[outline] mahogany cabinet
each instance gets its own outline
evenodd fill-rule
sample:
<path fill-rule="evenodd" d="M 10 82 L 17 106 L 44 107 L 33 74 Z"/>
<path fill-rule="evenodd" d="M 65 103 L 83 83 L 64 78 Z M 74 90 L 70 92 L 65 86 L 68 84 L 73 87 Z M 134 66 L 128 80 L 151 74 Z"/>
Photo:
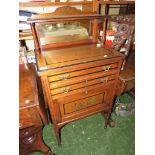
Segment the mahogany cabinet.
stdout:
<path fill-rule="evenodd" d="M 61 143 L 60 136 L 60 129 L 66 124 L 72 121 L 89 116 L 96 113 L 101 112 L 105 115 L 105 128 L 107 125 L 111 126 L 112 121 L 110 115 L 111 115 L 117 80 L 124 57 L 123 55 L 111 49 L 105 48 L 102 43 L 98 41 L 98 30 L 99 24 L 103 24 L 104 16 L 99 16 L 93 13 L 84 13 L 79 10 L 76 10 L 70 7 L 62 7 L 57 9 L 54 13 L 37 15 L 28 20 L 31 23 L 34 40 L 38 75 L 41 81 L 45 100 L 49 108 L 56 136 L 59 144 Z M 65 12 L 64 10 L 70 10 Z M 73 14 L 70 17 L 69 14 Z"/>
<path fill-rule="evenodd" d="M 44 106 L 40 95 L 38 95 L 37 83 L 36 78 L 34 66 L 33 64 L 21 64 L 19 67 L 19 92 L 20 90 L 19 99 L 20 106 L 19 109 L 19 154 L 22 155 L 26 155 L 30 152 L 36 151 L 40 151 L 47 155 L 54 155 L 50 149 L 44 142 L 42 136 L 42 131 L 43 125 L 47 124 L 47 116 L 45 112 Z"/>

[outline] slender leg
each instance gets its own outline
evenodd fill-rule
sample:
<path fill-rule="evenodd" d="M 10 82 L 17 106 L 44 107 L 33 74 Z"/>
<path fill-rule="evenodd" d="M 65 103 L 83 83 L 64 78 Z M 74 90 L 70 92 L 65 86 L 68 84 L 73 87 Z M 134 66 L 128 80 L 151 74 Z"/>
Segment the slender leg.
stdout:
<path fill-rule="evenodd" d="M 53 126 L 56 137 L 58 145 L 61 146 L 61 140 L 60 129 L 62 129 L 58 127 L 58 125 L 53 123 Z"/>
<path fill-rule="evenodd" d="M 57 141 L 59 146 L 61 146 L 61 140 L 60 129 L 58 128 L 55 130 L 56 134 Z"/>
<path fill-rule="evenodd" d="M 48 146 L 44 144 L 44 142 L 42 136 L 42 132 L 41 130 L 38 134 L 38 139 L 36 140 L 40 143 L 37 144 L 38 151 L 39 150 L 47 155 L 54 155 L 54 154 Z"/>

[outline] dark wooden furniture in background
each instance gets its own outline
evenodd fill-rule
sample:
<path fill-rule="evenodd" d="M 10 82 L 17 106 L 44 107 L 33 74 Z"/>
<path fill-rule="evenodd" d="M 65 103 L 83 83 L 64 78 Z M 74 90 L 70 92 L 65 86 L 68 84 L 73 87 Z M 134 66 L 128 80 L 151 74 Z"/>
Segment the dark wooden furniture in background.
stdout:
<path fill-rule="evenodd" d="M 131 94 L 134 95 L 135 83 L 135 52 L 133 51 L 131 52 L 130 52 L 126 60 L 126 62 L 124 68 L 121 72 L 119 76 L 118 82 L 117 84 L 117 88 L 116 95 L 121 95 L 123 93 L 132 91 L 131 92 Z"/>
<path fill-rule="evenodd" d="M 116 87 L 118 77 L 123 60 L 124 56 L 116 51 L 103 47 L 102 43 L 98 43 L 98 19 L 105 20 L 104 16 L 99 16 L 92 13 L 90 14 L 82 12 L 71 7 L 66 6 L 57 9 L 54 13 L 49 14 L 45 14 L 33 16 L 29 21 L 31 23 L 35 46 L 36 58 L 38 70 L 38 74 L 40 78 L 42 84 L 44 96 L 49 108 L 54 128 L 55 133 L 59 144 L 61 144 L 60 135 L 60 129 L 66 124 L 72 121 L 100 112 L 102 112 L 105 117 L 105 128 L 107 125 L 112 126 L 111 114 Z M 77 41 L 73 41 L 56 43 L 51 43 L 42 45 L 37 28 L 38 24 L 50 23 L 54 22 L 61 23 L 65 21 L 87 21 L 91 20 L 93 24 L 92 25 L 92 32 L 91 36 L 87 39 Z"/>
<path fill-rule="evenodd" d="M 20 91 L 19 97 L 19 101 L 20 105 L 19 110 L 19 130 L 20 128 L 19 135 L 19 149 L 20 155 L 26 155 L 30 152 L 36 151 L 40 151 L 47 155 L 54 155 L 48 146 L 44 144 L 42 136 L 42 131 L 43 125 L 47 124 L 47 116 L 44 107 L 42 99 L 40 95 L 38 95 L 37 83 L 36 78 L 34 66 L 33 64 L 23 64 L 19 66 L 19 80 L 20 78 L 19 85 L 19 93 Z"/>
<path fill-rule="evenodd" d="M 113 15 L 115 16 L 109 16 L 111 17 L 107 20 L 110 21 L 117 23 L 117 31 L 114 37 L 114 38 L 111 48 L 115 49 L 116 50 L 121 52 L 121 49 L 124 48 L 124 52 L 122 52 L 125 56 L 126 57 L 124 61 L 122 67 L 122 71 L 123 69 L 129 54 L 132 50 L 134 46 L 135 42 L 134 44 L 135 25 L 135 16 L 133 15 L 121 15 L 117 16 Z"/>
<path fill-rule="evenodd" d="M 99 3 L 99 13 L 101 13 L 101 5 L 105 5 L 105 15 L 109 15 L 109 9 L 112 8 L 120 8 L 119 13 L 119 15 L 126 14 L 135 14 L 135 1 L 109 1 L 99 0 L 98 5 Z"/>
<path fill-rule="evenodd" d="M 117 27 L 118 32 L 115 35 L 115 37 L 112 45 L 111 48 L 115 48 L 114 49 L 119 51 L 122 47 L 126 50 L 122 53 L 125 55 L 125 59 L 123 64 L 122 69 L 120 73 L 117 85 L 116 94 L 117 95 L 121 95 L 122 93 L 129 92 L 135 89 L 135 47 L 134 49 L 135 43 L 135 38 L 134 40 L 135 34 L 135 16 L 133 15 L 121 15 L 117 16 L 111 16 L 109 19 L 109 21 L 115 22 L 118 24 Z"/>

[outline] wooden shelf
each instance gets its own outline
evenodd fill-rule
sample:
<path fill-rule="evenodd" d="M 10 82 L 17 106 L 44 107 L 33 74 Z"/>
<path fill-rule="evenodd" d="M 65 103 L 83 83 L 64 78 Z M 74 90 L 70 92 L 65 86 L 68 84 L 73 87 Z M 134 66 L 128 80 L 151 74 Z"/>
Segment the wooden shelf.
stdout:
<path fill-rule="evenodd" d="M 18 38 L 20 39 L 18 40 L 33 40 L 33 36 L 22 36 Z"/>
<path fill-rule="evenodd" d="M 116 5 L 120 5 L 131 4 L 135 4 L 135 1 L 108 1 L 100 0 L 99 3 L 99 4 L 103 4 Z"/>
<path fill-rule="evenodd" d="M 31 29 L 29 30 L 23 30 L 23 32 L 19 32 L 19 40 L 33 40 L 32 32 Z"/>
<path fill-rule="evenodd" d="M 81 5 L 87 4 L 91 4 L 94 2 L 92 1 L 80 1 L 76 2 L 19 2 L 19 6 L 22 7 L 42 7 L 47 6 L 62 5 L 78 5 L 83 4 Z"/>

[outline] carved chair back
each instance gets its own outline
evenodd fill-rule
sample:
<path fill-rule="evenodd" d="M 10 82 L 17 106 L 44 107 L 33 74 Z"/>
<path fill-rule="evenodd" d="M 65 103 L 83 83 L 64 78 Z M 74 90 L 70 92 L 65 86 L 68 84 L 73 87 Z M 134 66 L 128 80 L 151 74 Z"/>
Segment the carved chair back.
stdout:
<path fill-rule="evenodd" d="M 112 48 L 123 53 L 126 55 L 126 57 L 124 61 L 122 66 L 122 70 L 119 76 L 118 82 L 117 85 L 117 89 L 116 94 L 119 95 L 120 95 L 125 92 L 129 92 L 133 89 L 135 88 L 135 62 L 134 55 L 135 55 L 134 51 L 135 39 L 135 20 L 134 16 L 129 16 L 125 15 L 123 16 L 111 16 L 110 20 L 117 23 L 116 24 L 115 26 L 116 28 L 116 33 L 112 44 L 111 47 Z M 123 52 L 122 51 L 121 50 L 123 46 L 124 50 Z"/>
<path fill-rule="evenodd" d="M 129 53 L 132 49 L 134 45 L 134 39 L 135 27 L 134 16 L 128 16 L 126 15 L 122 16 L 118 15 L 120 16 L 109 16 L 107 22 L 107 23 L 112 21 L 114 30 L 116 33 L 114 34 L 114 38 L 111 46 L 110 47 L 126 55 L 126 58 L 122 66 L 122 70 L 123 70 L 126 60 L 128 57 Z M 106 31 L 107 29 L 107 24 L 106 26 Z"/>

